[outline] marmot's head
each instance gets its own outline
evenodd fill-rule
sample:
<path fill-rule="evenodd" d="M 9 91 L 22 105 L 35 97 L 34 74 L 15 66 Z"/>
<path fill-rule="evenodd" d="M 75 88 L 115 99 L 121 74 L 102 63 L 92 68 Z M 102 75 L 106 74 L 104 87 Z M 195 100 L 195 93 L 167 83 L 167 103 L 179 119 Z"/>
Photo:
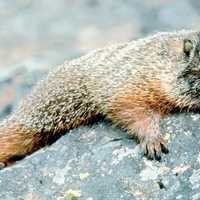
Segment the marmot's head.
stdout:
<path fill-rule="evenodd" d="M 161 88 L 168 94 L 179 102 L 181 102 L 181 107 L 193 107 L 194 104 L 196 106 L 198 103 L 200 108 L 200 31 L 189 31 L 183 30 L 178 32 L 166 33 L 161 33 L 153 36 L 154 43 L 159 42 L 155 45 L 159 48 L 155 48 L 156 56 L 154 63 L 157 58 L 157 64 L 160 65 L 159 70 L 159 76 L 161 84 Z"/>
<path fill-rule="evenodd" d="M 191 35 L 186 35 L 183 39 L 183 46 L 182 51 L 183 51 L 182 55 L 183 63 L 183 67 L 179 74 L 178 79 L 182 80 L 183 81 L 187 84 L 187 91 L 184 91 L 182 92 L 187 94 L 192 97 L 190 98 L 197 99 L 195 98 L 200 99 L 200 32 L 196 32 Z"/>

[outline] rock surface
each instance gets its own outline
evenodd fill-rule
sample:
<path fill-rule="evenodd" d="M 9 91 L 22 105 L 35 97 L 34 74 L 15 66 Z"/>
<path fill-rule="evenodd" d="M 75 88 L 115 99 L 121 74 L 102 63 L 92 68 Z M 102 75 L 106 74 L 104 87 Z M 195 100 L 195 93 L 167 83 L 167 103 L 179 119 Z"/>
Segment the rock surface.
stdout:
<path fill-rule="evenodd" d="M 161 162 L 153 161 L 148 160 L 142 156 L 142 153 L 135 141 L 128 137 L 126 133 L 118 128 L 112 127 L 109 123 L 103 122 L 96 124 L 79 128 L 71 131 L 51 146 L 43 149 L 21 161 L 15 165 L 6 169 L 0 171 L 0 199 L 5 200 L 66 200 L 70 199 L 91 200 L 131 200 L 157 200 L 161 199 L 166 200 L 200 200 L 200 127 L 199 122 L 200 118 L 200 114 L 182 114 L 170 117 L 162 122 L 162 128 L 164 135 L 168 140 L 169 144 L 170 154 L 164 155 Z"/>
<path fill-rule="evenodd" d="M 0 171 L 0 200 L 118 200 L 200 200 L 200 114 L 190 114 L 174 115 L 163 121 L 161 129 L 164 135 L 169 142 L 169 155 L 163 155 L 162 162 L 150 161 L 143 157 L 139 146 L 123 131 L 106 122 L 78 128 L 71 131 L 49 147 L 42 149 L 13 166 Z M 200 2 L 195 0 L 153 0 L 149 1 L 133 0 L 62 0 L 58 1 L 50 0 L 35 1 L 27 0 L 8 1 L 0 1 L 0 37 L 1 41 L 0 48 L 0 119 L 11 113 L 23 96 L 28 93 L 31 87 L 46 74 L 47 69 L 60 63 L 64 60 L 79 56 L 92 49 L 97 48 L 113 43 L 127 41 L 153 32 L 186 28 L 200 28 Z"/>

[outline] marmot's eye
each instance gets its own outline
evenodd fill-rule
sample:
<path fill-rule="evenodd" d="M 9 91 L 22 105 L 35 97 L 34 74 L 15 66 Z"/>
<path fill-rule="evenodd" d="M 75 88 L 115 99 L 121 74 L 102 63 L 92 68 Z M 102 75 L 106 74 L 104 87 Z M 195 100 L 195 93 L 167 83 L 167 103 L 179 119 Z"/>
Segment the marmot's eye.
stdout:
<path fill-rule="evenodd" d="M 190 54 L 193 48 L 193 44 L 191 40 L 186 39 L 185 41 L 184 39 L 184 53 L 188 56 L 190 56 Z"/>

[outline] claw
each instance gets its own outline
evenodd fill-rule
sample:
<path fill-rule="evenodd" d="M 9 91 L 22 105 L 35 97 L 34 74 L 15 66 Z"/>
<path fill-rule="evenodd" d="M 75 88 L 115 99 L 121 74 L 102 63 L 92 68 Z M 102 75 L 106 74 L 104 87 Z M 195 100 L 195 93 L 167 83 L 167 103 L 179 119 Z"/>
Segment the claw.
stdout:
<path fill-rule="evenodd" d="M 161 153 L 165 153 L 165 154 L 169 152 L 169 150 L 167 148 L 167 143 L 163 138 L 159 137 L 158 137 L 153 140 L 152 139 L 148 141 L 149 140 L 144 140 L 144 142 L 142 144 L 142 148 L 144 149 L 144 153 L 147 158 L 151 160 L 156 159 L 154 160 L 160 161 L 161 159 Z"/>

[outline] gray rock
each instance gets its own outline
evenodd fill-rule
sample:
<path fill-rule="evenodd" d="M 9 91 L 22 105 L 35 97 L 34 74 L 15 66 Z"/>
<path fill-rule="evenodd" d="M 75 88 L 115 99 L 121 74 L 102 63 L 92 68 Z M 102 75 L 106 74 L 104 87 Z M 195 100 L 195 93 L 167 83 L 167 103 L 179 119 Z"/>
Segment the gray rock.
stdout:
<path fill-rule="evenodd" d="M 181 114 L 172 116 L 167 119 L 163 120 L 161 127 L 164 137 L 168 139 L 170 152 L 169 154 L 163 156 L 161 162 L 148 160 L 142 156 L 142 152 L 136 142 L 129 137 L 126 132 L 117 128 L 106 122 L 100 122 L 97 124 L 81 127 L 71 131 L 49 147 L 44 148 L 12 166 L 0 171 L 0 199 L 5 200 L 19 200 L 23 199 L 27 200 L 31 199 L 38 200 L 52 200 L 56 199 L 61 200 L 71 199 L 90 200 L 127 200 L 131 199 L 140 200 L 157 200 L 161 199 L 168 200 L 173 200 L 177 199 L 186 200 L 190 199 L 195 200 L 200 200 L 200 124 L 199 126 L 200 114 Z"/>

